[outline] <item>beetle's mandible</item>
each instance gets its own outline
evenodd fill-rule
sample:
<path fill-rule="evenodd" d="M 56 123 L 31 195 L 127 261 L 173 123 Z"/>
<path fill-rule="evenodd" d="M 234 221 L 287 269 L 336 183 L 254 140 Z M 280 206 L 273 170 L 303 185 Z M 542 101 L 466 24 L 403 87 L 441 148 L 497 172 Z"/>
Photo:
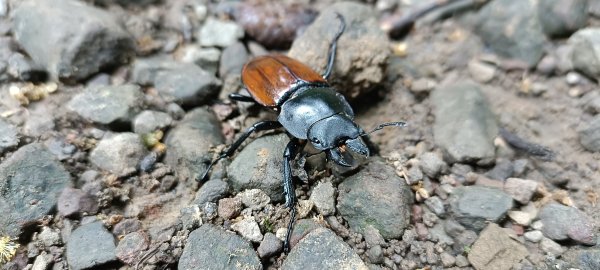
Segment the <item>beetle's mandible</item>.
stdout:
<path fill-rule="evenodd" d="M 365 156 L 369 156 L 369 150 L 361 138 L 374 131 L 379 130 L 386 126 L 405 126 L 405 122 L 391 122 L 381 124 L 367 134 L 354 121 L 354 112 L 344 96 L 336 92 L 327 81 L 332 71 L 335 58 L 337 42 L 344 31 L 346 26 L 344 17 L 336 13 L 341 25 L 329 48 L 326 71 L 321 75 L 303 63 L 283 55 L 269 55 L 258 57 L 245 64 L 242 71 L 242 82 L 251 96 L 236 94 L 230 94 L 230 98 L 237 101 L 254 102 L 279 112 L 278 121 L 259 121 L 245 131 L 230 147 L 226 149 L 209 165 L 204 174 L 199 180 L 206 180 L 211 167 L 220 160 L 232 156 L 236 150 L 253 132 L 283 127 L 293 137 L 287 145 L 283 154 L 284 195 L 286 207 L 290 208 L 291 216 L 284 245 L 285 252 L 289 252 L 289 242 L 296 211 L 296 199 L 292 181 L 292 175 L 290 163 L 303 148 L 308 140 L 317 149 L 326 153 L 328 159 L 343 167 L 350 167 L 353 163 L 351 152 Z"/>

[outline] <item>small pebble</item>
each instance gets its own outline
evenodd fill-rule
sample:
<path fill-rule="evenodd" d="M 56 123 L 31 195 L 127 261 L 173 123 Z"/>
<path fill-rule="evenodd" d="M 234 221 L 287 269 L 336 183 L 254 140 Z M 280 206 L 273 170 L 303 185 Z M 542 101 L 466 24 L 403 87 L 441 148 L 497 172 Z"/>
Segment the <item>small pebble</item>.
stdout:
<path fill-rule="evenodd" d="M 534 231 L 529 231 L 524 233 L 524 235 L 525 239 L 531 242 L 536 243 L 542 240 L 543 236 L 543 234 L 541 231 L 537 230 L 532 230 Z"/>

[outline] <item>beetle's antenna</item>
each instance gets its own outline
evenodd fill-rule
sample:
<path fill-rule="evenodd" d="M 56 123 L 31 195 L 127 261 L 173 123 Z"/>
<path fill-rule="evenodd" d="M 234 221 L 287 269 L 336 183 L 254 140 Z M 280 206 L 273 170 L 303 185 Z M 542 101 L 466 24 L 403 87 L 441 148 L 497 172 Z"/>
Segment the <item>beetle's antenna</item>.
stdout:
<path fill-rule="evenodd" d="M 328 56 L 328 61 L 325 73 L 321 76 L 325 79 L 329 79 L 328 78 L 331 74 L 333 67 L 334 62 L 336 53 L 337 43 L 338 40 L 341 36 L 345 30 L 346 24 L 344 17 L 339 13 L 335 12 L 335 13 L 337 17 L 340 21 L 340 28 L 336 34 L 331 44 L 330 45 Z"/>
<path fill-rule="evenodd" d="M 396 122 L 391 122 L 383 123 L 379 125 L 369 132 L 367 133 L 363 132 L 360 136 L 366 136 L 374 132 L 382 129 L 385 127 L 391 126 L 398 127 L 403 127 L 407 126 L 407 123 L 400 121 Z"/>

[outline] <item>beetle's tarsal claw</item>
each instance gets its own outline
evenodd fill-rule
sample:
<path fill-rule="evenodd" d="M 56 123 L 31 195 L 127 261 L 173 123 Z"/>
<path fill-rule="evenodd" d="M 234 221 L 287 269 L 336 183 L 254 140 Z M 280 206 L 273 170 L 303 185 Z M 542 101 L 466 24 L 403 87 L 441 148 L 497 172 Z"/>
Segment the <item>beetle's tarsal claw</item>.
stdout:
<path fill-rule="evenodd" d="M 327 154 L 328 159 L 332 160 L 337 164 L 344 167 L 352 167 L 352 165 L 344 159 L 347 156 L 350 158 L 352 157 L 348 155 L 344 155 L 339 148 L 334 148 L 332 149 L 331 149 L 326 152 Z"/>
<path fill-rule="evenodd" d="M 358 138 L 352 139 L 347 140 L 345 144 L 348 148 L 354 152 L 362 155 L 367 157 L 370 155 L 368 147 L 364 144 L 360 138 L 359 136 Z"/>

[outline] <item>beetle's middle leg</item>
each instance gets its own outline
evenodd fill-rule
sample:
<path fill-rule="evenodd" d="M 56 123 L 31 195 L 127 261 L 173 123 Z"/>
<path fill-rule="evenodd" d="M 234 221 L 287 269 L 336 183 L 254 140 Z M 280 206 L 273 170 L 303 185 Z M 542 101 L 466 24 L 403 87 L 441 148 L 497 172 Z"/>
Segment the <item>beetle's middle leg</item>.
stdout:
<path fill-rule="evenodd" d="M 237 93 L 232 93 L 227 96 L 232 100 L 240 102 L 251 102 L 256 103 L 256 101 L 250 96 L 245 95 Z"/>
<path fill-rule="evenodd" d="M 287 253 L 289 250 L 289 244 L 291 236 L 293 224 L 295 219 L 296 210 L 295 206 L 296 202 L 296 198 L 295 194 L 294 187 L 292 180 L 292 173 L 290 164 L 300 151 L 302 150 L 306 143 L 306 141 L 302 141 L 294 137 L 287 145 L 284 152 L 283 156 L 284 160 L 283 159 L 284 186 L 285 204 L 290 210 L 291 214 L 289 224 L 288 222 L 287 235 L 284 244 L 284 251 Z"/>
<path fill-rule="evenodd" d="M 197 181 L 205 181 L 212 166 L 222 159 L 227 158 L 232 156 L 235 152 L 241 145 L 253 132 L 257 131 L 261 131 L 275 129 L 283 126 L 277 121 L 261 121 L 256 123 L 249 128 L 226 150 L 222 151 L 220 155 L 214 160 L 210 163 L 202 177 L 198 178 Z"/>

